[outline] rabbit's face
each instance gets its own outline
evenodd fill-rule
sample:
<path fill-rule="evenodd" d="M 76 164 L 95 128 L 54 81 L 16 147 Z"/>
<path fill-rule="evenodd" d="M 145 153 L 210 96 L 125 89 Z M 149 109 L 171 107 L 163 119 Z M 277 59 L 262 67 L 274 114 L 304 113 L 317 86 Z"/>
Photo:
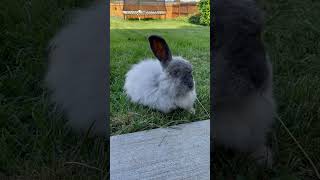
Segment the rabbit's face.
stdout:
<path fill-rule="evenodd" d="M 149 37 L 150 48 L 151 46 L 152 51 L 159 61 L 167 75 L 169 80 L 171 80 L 175 86 L 176 96 L 182 96 L 194 89 L 194 83 L 192 73 L 192 67 L 190 63 L 182 58 L 183 57 L 177 57 L 179 56 L 172 57 L 170 49 L 168 45 L 165 40 L 161 37 L 159 36 L 153 35 Z"/>
<path fill-rule="evenodd" d="M 192 68 L 191 64 L 184 60 L 179 58 L 177 59 L 174 58 L 168 65 L 165 69 L 166 72 L 170 79 L 171 79 L 175 82 L 177 91 L 177 95 L 183 95 L 192 90 L 193 90 L 194 86 L 194 83 L 192 73 Z"/>

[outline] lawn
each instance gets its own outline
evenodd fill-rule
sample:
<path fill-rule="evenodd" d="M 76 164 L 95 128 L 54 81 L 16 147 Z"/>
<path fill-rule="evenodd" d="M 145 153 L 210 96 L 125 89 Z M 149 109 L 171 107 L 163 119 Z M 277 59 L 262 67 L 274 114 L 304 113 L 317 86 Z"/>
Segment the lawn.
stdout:
<path fill-rule="evenodd" d="M 110 102 L 111 122 L 110 127 L 112 134 L 120 134 L 127 133 L 160 127 L 164 127 L 181 123 L 209 119 L 210 99 L 209 93 L 210 81 L 210 60 L 209 27 L 194 25 L 182 20 L 132 20 L 126 21 L 113 17 L 111 19 L 110 35 L 111 39 L 110 46 L 110 57 L 111 71 L 110 82 Z M 133 64 L 137 63 L 145 58 L 154 58 L 147 39 L 150 34 L 155 34 L 163 36 L 166 40 L 172 51 L 172 55 L 180 55 L 189 60 L 193 66 L 193 73 L 196 84 L 196 89 L 199 101 L 195 103 L 196 113 L 194 115 L 182 110 L 177 110 L 167 115 L 140 105 L 131 103 L 124 93 L 123 87 L 126 73 Z"/>
<path fill-rule="evenodd" d="M 45 1 L 39 0 L 26 1 L 22 0 L 0 0 L 0 43 L 0 154 L 0 178 L 5 175 L 32 176 L 49 176 L 53 178 L 60 176 L 89 176 L 93 177 L 108 172 L 108 162 L 104 139 L 93 139 L 72 134 L 64 125 L 65 118 L 61 114 L 57 114 L 54 106 L 49 103 L 48 94 L 42 83 L 47 64 L 46 51 L 47 43 L 62 25 L 68 10 L 87 4 L 87 0 L 62 0 L 58 1 L 50 0 Z M 209 28 L 190 24 L 183 21 L 170 20 L 166 21 L 155 20 L 145 21 L 124 21 L 120 19 L 111 18 L 111 103 L 111 126 L 112 134 L 119 134 L 204 119 L 208 119 L 209 105 Z M 304 149 L 320 172 L 320 50 L 320 2 L 311 0 L 269 0 L 264 3 L 267 14 L 266 30 L 264 34 L 265 42 L 274 66 L 274 91 L 278 106 L 278 113 L 292 134 Z M 178 111 L 165 115 L 141 106 L 130 103 L 124 95 L 123 90 L 124 75 L 131 65 L 146 57 L 152 57 L 146 37 L 151 34 L 159 34 L 166 38 L 174 54 L 181 55 L 190 60 L 194 67 L 194 74 L 199 100 L 203 107 L 196 101 L 196 115 L 191 115 L 184 111 Z M 257 167 L 255 163 L 246 156 L 242 154 L 233 155 L 216 147 L 216 154 L 213 168 L 216 179 L 221 179 L 222 175 L 236 176 L 240 179 L 295 179 L 312 180 L 317 179 L 315 171 L 311 164 L 277 119 L 273 131 L 269 137 L 270 143 L 275 154 L 275 163 L 273 169 L 269 170 Z"/>
<path fill-rule="evenodd" d="M 2 176 L 22 176 L 23 179 L 43 179 L 74 176 L 79 177 L 88 177 L 88 179 L 98 179 L 98 177 L 107 175 L 108 169 L 108 153 L 105 149 L 105 139 L 101 138 L 89 138 L 72 134 L 69 129 L 65 127 L 65 118 L 55 110 L 55 107 L 49 103 L 47 91 L 43 84 L 44 75 L 47 68 L 47 57 L 46 50 L 48 42 L 63 24 L 64 19 L 69 11 L 74 8 L 87 5 L 88 0 L 49 0 L 45 1 L 41 0 L 0 0 L 0 40 L 1 44 L 0 49 L 0 179 L 6 179 Z M 33 178 L 23 178 L 27 176 L 33 176 Z"/>
<path fill-rule="evenodd" d="M 274 73 L 274 92 L 278 107 L 278 113 L 280 117 L 295 138 L 301 145 L 315 165 L 314 169 L 311 164 L 288 133 L 277 118 L 273 131 L 270 135 L 269 138 L 274 154 L 275 163 L 272 170 L 257 167 L 252 160 L 248 159 L 246 155 L 240 154 L 232 155 L 218 148 L 214 149 L 217 153 L 215 157 L 214 166 L 214 172 L 218 179 L 222 179 L 222 174 L 237 177 L 232 179 L 247 179 L 251 180 L 262 179 L 282 179 L 293 180 L 297 179 L 310 180 L 318 179 L 316 173 L 316 169 L 320 172 L 320 19 L 320 2 L 311 0 L 300 1 L 300 0 L 269 0 L 262 3 L 267 13 L 266 29 L 264 35 L 265 42 L 273 63 Z"/>

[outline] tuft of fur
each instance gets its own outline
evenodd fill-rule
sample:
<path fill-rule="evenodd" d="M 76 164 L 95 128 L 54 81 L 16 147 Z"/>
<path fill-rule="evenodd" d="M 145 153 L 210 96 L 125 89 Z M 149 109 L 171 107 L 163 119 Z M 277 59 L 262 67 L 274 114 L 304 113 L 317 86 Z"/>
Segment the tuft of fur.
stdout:
<path fill-rule="evenodd" d="M 251 152 L 253 157 L 260 162 L 265 162 L 270 166 L 272 163 L 272 155 L 270 149 L 266 145 L 266 134 L 270 129 L 273 122 L 273 116 L 275 112 L 275 104 L 272 93 L 272 67 L 270 62 L 266 55 L 261 36 L 263 28 L 263 16 L 255 1 L 249 0 L 218 0 L 215 4 L 215 28 L 213 29 L 214 39 L 213 53 L 214 73 L 214 78 L 211 85 L 214 91 L 212 111 L 214 115 L 213 124 L 213 131 L 216 143 L 243 152 Z"/>
<path fill-rule="evenodd" d="M 125 92 L 132 102 L 144 105 L 154 109 L 156 109 L 164 113 L 168 113 L 175 109 L 180 108 L 184 109 L 192 113 L 196 113 L 193 106 L 196 98 L 195 83 L 192 76 L 192 66 L 188 61 L 179 56 L 174 56 L 169 58 L 168 62 L 158 61 L 154 59 L 146 59 L 132 66 L 130 70 L 127 72 L 124 87 Z"/>
<path fill-rule="evenodd" d="M 71 17 L 71 22 L 61 29 L 55 36 L 51 42 L 50 46 L 48 71 L 45 80 L 47 86 L 52 93 L 51 99 L 66 113 L 68 119 L 68 123 L 75 132 L 85 132 L 92 126 L 92 134 L 105 136 L 107 131 L 107 68 L 107 56 L 106 52 L 107 46 L 107 33 L 106 8 L 103 1 L 98 2 L 86 9 L 79 10 L 74 12 Z"/>

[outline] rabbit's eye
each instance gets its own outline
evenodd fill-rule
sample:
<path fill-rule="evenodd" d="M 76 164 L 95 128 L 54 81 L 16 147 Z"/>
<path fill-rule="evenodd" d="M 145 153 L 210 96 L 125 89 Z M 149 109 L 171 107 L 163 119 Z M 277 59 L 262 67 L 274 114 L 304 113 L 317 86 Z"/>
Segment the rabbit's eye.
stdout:
<path fill-rule="evenodd" d="M 179 71 L 173 71 L 172 75 L 174 76 L 178 76 L 179 75 Z"/>

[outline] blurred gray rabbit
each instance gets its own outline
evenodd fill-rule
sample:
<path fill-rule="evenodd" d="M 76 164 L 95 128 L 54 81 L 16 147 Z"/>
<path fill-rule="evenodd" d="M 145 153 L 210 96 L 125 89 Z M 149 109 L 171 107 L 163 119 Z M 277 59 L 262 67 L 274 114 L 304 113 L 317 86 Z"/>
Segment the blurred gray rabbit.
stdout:
<path fill-rule="evenodd" d="M 195 83 L 192 74 L 192 66 L 188 61 L 178 56 L 172 56 L 169 47 L 164 39 L 159 36 L 153 35 L 148 38 L 152 51 L 158 60 L 152 59 L 146 59 L 132 66 L 130 70 L 127 72 L 124 87 L 126 93 L 132 102 L 144 105 L 154 109 L 156 109 L 164 113 L 168 113 L 173 110 L 179 108 L 185 109 L 191 113 L 195 113 L 194 104 L 196 98 Z"/>
<path fill-rule="evenodd" d="M 62 28 L 56 35 L 50 43 L 49 62 L 48 71 L 45 80 L 46 84 L 52 93 L 51 99 L 66 113 L 69 124 L 75 132 L 85 132 L 92 128 L 91 134 L 105 136 L 107 132 L 107 71 L 107 28 L 109 28 L 107 22 L 107 11 L 105 1 L 98 1 L 88 8 L 79 10 L 72 13 L 71 22 Z"/>
<path fill-rule="evenodd" d="M 256 2 L 251 0 L 219 0 L 214 2 L 214 27 L 211 26 L 213 47 L 211 46 L 213 54 L 212 59 L 214 73 L 211 86 L 213 89 L 213 104 L 212 108 L 213 114 L 213 123 L 211 123 L 214 135 L 214 142 L 223 145 L 228 148 L 234 149 L 243 152 L 250 152 L 255 159 L 260 163 L 266 163 L 269 167 L 272 163 L 272 156 L 270 148 L 266 144 L 266 134 L 270 129 L 273 122 L 275 110 L 275 104 L 272 93 L 272 67 L 268 58 L 261 38 L 263 27 L 263 15 Z"/>

